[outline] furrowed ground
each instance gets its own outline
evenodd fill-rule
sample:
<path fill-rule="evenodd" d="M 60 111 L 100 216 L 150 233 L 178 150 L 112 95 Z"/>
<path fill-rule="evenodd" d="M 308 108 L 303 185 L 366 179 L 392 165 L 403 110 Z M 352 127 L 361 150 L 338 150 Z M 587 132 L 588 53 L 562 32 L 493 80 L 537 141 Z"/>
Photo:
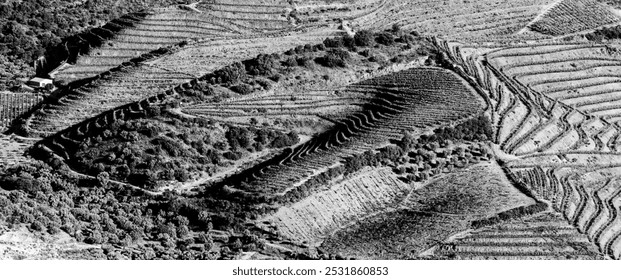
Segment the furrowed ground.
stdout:
<path fill-rule="evenodd" d="M 409 259 L 418 257 L 437 242 L 459 232 L 467 230 L 472 222 L 515 208 L 532 205 L 536 202 L 514 188 L 506 177 L 498 177 L 502 172 L 496 163 L 483 163 L 446 175 L 422 185 L 408 188 L 396 202 L 388 203 L 387 209 L 378 210 L 367 218 L 362 219 L 353 225 L 345 222 L 341 223 L 337 221 L 333 227 L 339 229 L 323 242 L 322 248 L 331 252 L 363 259 Z M 311 225 L 318 222 L 311 219 L 311 215 L 301 212 L 307 215 L 292 220 L 300 222 L 290 224 L 296 225 L 302 222 Z M 393 188 L 398 186 L 387 182 L 383 186 Z M 279 228 L 289 229 L 289 226 L 279 224 Z M 350 199 L 359 200 L 352 195 Z M 322 219 L 331 220 L 328 216 Z M 297 234 L 291 236 L 304 236 Z"/>
<path fill-rule="evenodd" d="M 441 258 L 456 259 L 497 260 L 504 259 L 508 260 L 523 259 L 545 260 L 550 259 L 604 259 L 597 249 L 585 235 L 580 233 L 557 213 L 546 212 L 539 215 L 474 231 L 458 237 L 448 243 L 438 244 L 433 253 L 434 257 Z"/>
<path fill-rule="evenodd" d="M 12 228 L 0 240 L 8 249 L 5 257 L 30 258 L 69 257 L 56 245 L 21 248 L 11 240 L 24 237 L 34 245 L 68 233 L 76 241 L 71 248 L 90 251 L 81 257 L 148 259 L 250 259 L 291 258 L 334 259 L 621 259 L 620 187 L 621 87 L 618 41 L 619 11 L 594 0 L 520 1 L 403 1 L 399 0 L 331 1 L 248 1 L 218 0 L 184 4 L 132 13 L 67 38 L 34 64 L 39 75 L 54 77 L 57 89 L 49 94 L 6 92 L 0 93 L 0 122 L 7 135 L 0 137 L 0 220 Z M 42 232 L 29 236 L 25 230 Z"/>

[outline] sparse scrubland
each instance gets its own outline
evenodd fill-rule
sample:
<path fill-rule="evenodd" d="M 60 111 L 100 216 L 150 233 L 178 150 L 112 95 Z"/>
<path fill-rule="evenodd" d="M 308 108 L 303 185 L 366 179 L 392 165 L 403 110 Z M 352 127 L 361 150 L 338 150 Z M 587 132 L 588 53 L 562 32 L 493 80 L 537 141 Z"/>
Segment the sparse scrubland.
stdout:
<path fill-rule="evenodd" d="M 215 1 L 117 1 L 53 2 L 54 12 L 31 1 L 9 1 L 0 8 L 0 61 L 0 124 L 5 134 L 0 137 L 0 245 L 2 258 L 155 259 L 615 259 L 621 258 L 620 172 L 621 106 L 619 67 L 619 11 L 608 1 L 582 0 L 540 1 L 325 1 Z M 33 75 L 54 78 L 54 90 L 34 90 L 19 85 Z"/>

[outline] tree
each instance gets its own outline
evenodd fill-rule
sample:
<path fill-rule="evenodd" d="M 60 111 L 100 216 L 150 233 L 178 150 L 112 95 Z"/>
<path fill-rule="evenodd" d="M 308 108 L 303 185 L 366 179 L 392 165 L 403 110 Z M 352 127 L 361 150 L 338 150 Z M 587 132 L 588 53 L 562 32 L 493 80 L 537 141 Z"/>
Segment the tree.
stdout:
<path fill-rule="evenodd" d="M 247 71 L 252 75 L 262 75 L 266 76 L 274 74 L 274 69 L 277 65 L 277 55 L 263 54 L 259 54 L 256 58 L 246 61 L 245 64 Z"/>
<path fill-rule="evenodd" d="M 244 65 L 240 62 L 236 62 L 219 70 L 215 71 L 215 76 L 219 79 L 221 83 L 225 83 L 234 84 L 239 82 L 246 77 L 246 70 Z"/>
<path fill-rule="evenodd" d="M 372 31 L 366 30 L 359 30 L 354 36 L 355 45 L 364 47 L 367 46 L 373 46 L 375 41 L 374 35 Z"/>
<path fill-rule="evenodd" d="M 109 172 L 101 172 L 97 175 L 96 179 L 97 177 L 98 184 L 102 187 L 107 187 L 107 186 L 109 182 L 110 177 L 108 173 Z"/>
<path fill-rule="evenodd" d="M 247 149 L 251 144 L 251 135 L 247 128 L 241 127 L 237 127 L 231 126 L 225 134 L 225 136 L 232 150 L 236 150 L 240 148 Z"/>

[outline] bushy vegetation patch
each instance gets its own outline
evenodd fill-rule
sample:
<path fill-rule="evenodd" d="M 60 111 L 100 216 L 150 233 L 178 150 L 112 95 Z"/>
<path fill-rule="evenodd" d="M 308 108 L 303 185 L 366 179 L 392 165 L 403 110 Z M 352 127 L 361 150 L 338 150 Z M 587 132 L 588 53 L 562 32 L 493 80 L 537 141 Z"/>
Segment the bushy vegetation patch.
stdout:
<path fill-rule="evenodd" d="M 100 135 L 88 138 L 81 144 L 75 157 L 70 165 L 82 172 L 95 176 L 103 172 L 108 173 L 113 179 L 148 188 L 155 188 L 159 182 L 172 180 L 182 182 L 191 179 L 191 174 L 199 172 L 214 174 L 219 168 L 230 166 L 233 162 L 245 158 L 249 153 L 270 148 L 278 149 L 296 144 L 300 140 L 295 132 L 287 133 L 263 127 L 256 127 L 216 126 L 209 121 L 198 118 L 181 120 L 168 113 L 149 119 L 143 119 L 117 122 Z"/>
<path fill-rule="evenodd" d="M 0 175 L 0 185 L 6 190 L 0 192 L 0 221 L 12 228 L 24 224 L 32 231 L 54 234 L 64 231 L 80 242 L 103 246 L 96 252 L 96 256 L 111 259 L 215 259 L 230 258 L 243 250 L 261 250 L 265 241 L 258 233 L 240 229 L 240 225 L 244 215 L 240 207 L 231 205 L 226 202 L 214 202 L 209 206 L 196 204 L 190 199 L 177 197 L 168 193 L 162 196 L 154 196 L 114 183 L 105 172 L 94 178 L 81 178 L 41 166 L 18 166 Z M 225 230 L 226 236 L 212 234 L 211 229 Z"/>
<path fill-rule="evenodd" d="M 359 30 L 354 36 L 354 41 L 356 46 L 366 47 L 375 45 L 375 35 L 372 31 L 368 30 Z"/>
<path fill-rule="evenodd" d="M 324 66 L 333 68 L 336 67 L 347 67 L 347 61 L 351 59 L 351 56 L 348 51 L 340 49 L 332 49 L 327 51 L 325 56 L 317 59 L 318 63 Z"/>
<path fill-rule="evenodd" d="M 438 128 L 433 135 L 422 135 L 417 139 L 406 133 L 401 141 L 394 145 L 390 145 L 375 151 L 367 151 L 348 158 L 342 161 L 342 165 L 330 168 L 324 172 L 312 177 L 298 187 L 291 190 L 283 196 L 275 198 L 278 202 L 285 203 L 295 202 L 313 193 L 317 188 L 328 185 L 333 180 L 341 176 L 345 177 L 367 167 L 374 167 L 389 166 L 407 182 L 417 182 L 424 181 L 438 174 L 451 171 L 455 168 L 464 168 L 472 164 L 491 159 L 491 152 L 483 145 L 470 143 L 472 141 L 476 142 L 485 141 L 491 137 L 490 122 L 488 118 L 482 115 L 465 121 L 453 127 Z M 464 140 L 468 143 L 456 145 L 456 143 Z"/>

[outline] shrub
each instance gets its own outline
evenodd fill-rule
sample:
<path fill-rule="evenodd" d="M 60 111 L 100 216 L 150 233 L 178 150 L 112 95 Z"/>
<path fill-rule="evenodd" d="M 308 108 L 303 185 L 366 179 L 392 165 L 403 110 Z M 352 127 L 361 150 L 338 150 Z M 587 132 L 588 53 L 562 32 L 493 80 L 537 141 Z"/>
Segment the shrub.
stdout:
<path fill-rule="evenodd" d="M 259 54 L 256 58 L 246 61 L 245 64 L 246 70 L 252 75 L 271 75 L 275 72 L 275 68 L 277 65 L 277 61 L 274 55 L 264 54 Z"/>
<path fill-rule="evenodd" d="M 304 47 L 304 51 L 305 53 L 312 52 L 313 50 L 313 46 L 309 44 L 305 44 Z"/>
<path fill-rule="evenodd" d="M 41 190 L 40 184 L 37 180 L 33 178 L 21 177 L 8 177 L 0 181 L 0 188 L 7 190 L 20 190 L 30 194 L 34 194 Z"/>
<path fill-rule="evenodd" d="M 245 83 L 241 83 L 241 84 L 234 85 L 230 87 L 229 88 L 229 89 L 242 95 L 246 95 L 252 93 L 253 91 L 253 87 Z"/>
<path fill-rule="evenodd" d="M 317 62 L 327 67 L 344 67 L 346 66 L 346 62 L 351 58 L 350 53 L 346 51 L 341 49 L 331 49 L 333 50 L 329 50 L 325 56 L 317 60 L 319 61 Z"/>
<path fill-rule="evenodd" d="M 322 43 L 318 44 L 313 46 L 313 51 L 324 51 L 326 48 L 326 46 Z"/>
<path fill-rule="evenodd" d="M 296 62 L 298 65 L 309 68 L 310 67 L 312 67 L 313 63 L 312 64 L 313 60 L 311 57 L 303 56 L 301 57 L 299 57 Z"/>
<path fill-rule="evenodd" d="M 232 84 L 236 83 L 245 78 L 246 74 L 246 70 L 244 65 L 240 61 L 233 64 L 225 67 L 214 72 L 216 79 L 223 83 L 228 83 Z"/>
<path fill-rule="evenodd" d="M 284 64 L 282 65 L 289 67 L 293 67 L 298 66 L 297 60 L 293 57 L 289 57 L 281 63 Z"/>
<path fill-rule="evenodd" d="M 277 131 L 277 135 L 273 141 L 271 142 L 270 147 L 275 148 L 281 148 L 291 146 L 299 142 L 299 137 L 297 133 L 293 131 L 287 134 L 285 134 Z"/>
<path fill-rule="evenodd" d="M 356 33 L 354 37 L 355 45 L 360 46 L 370 46 L 374 45 L 375 40 L 373 32 L 372 32 L 368 30 L 361 30 Z"/>
<path fill-rule="evenodd" d="M 345 35 L 344 37 L 343 35 L 343 43 L 344 47 L 346 47 L 350 49 L 354 49 L 356 45 L 354 37 L 353 37 L 349 35 Z"/>
<path fill-rule="evenodd" d="M 340 48 L 344 46 L 343 39 L 342 37 L 335 37 L 333 38 L 326 38 L 323 43 L 324 44 L 326 48 Z"/>
<path fill-rule="evenodd" d="M 376 40 L 378 43 L 389 46 L 394 44 L 394 35 L 388 32 L 382 32 L 377 35 Z"/>
<path fill-rule="evenodd" d="M 189 176 L 188 172 L 184 169 L 178 169 L 174 171 L 174 175 L 175 179 L 176 180 L 180 182 L 185 182 L 189 180 Z"/>
<path fill-rule="evenodd" d="M 259 78 L 255 80 L 256 84 L 258 84 L 260 86 L 264 89 L 269 90 L 271 88 L 271 84 L 270 83 L 267 79 Z"/>
<path fill-rule="evenodd" d="M 304 54 L 305 52 L 305 50 L 303 46 L 296 46 L 294 49 L 294 53 L 297 54 Z"/>
<path fill-rule="evenodd" d="M 240 148 L 246 149 L 246 148 L 250 147 L 251 143 L 251 138 L 250 133 L 247 128 L 239 127 L 230 127 L 228 131 L 224 134 L 232 150 L 236 150 Z"/>
<path fill-rule="evenodd" d="M 383 66 L 387 65 L 389 62 L 387 58 L 382 54 L 376 53 L 372 53 L 368 59 L 371 62 L 375 62 Z"/>
<path fill-rule="evenodd" d="M 276 74 L 271 76 L 270 75 L 269 79 L 275 82 L 279 82 L 282 78 L 283 80 L 283 75 L 279 73 Z"/>
<path fill-rule="evenodd" d="M 395 23 L 392 25 L 391 32 L 395 33 L 395 34 L 400 32 L 401 31 L 401 27 L 399 23 Z"/>
<path fill-rule="evenodd" d="M 155 185 L 156 183 L 156 179 L 157 179 L 155 175 L 149 171 L 143 171 L 141 172 L 133 173 L 129 175 L 127 179 L 130 184 L 143 187 L 151 187 Z"/>
<path fill-rule="evenodd" d="M 159 145 L 167 154 L 174 157 L 178 156 L 182 156 L 185 154 L 183 148 L 178 142 L 165 137 L 159 137 L 152 140 L 151 143 L 155 145 Z"/>

